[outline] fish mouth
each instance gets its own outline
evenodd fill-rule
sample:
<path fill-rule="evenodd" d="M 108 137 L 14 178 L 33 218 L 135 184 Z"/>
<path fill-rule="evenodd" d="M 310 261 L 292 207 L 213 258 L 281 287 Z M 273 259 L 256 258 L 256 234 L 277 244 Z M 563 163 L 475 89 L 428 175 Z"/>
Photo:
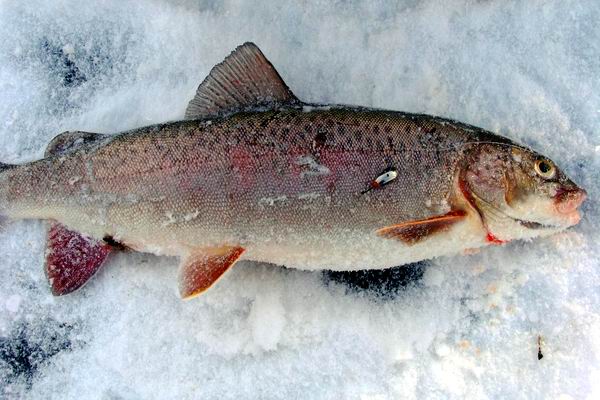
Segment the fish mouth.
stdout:
<path fill-rule="evenodd" d="M 502 210 L 490 203 L 482 199 L 475 195 L 478 200 L 484 202 L 486 206 L 492 208 L 497 213 L 511 220 L 528 229 L 536 230 L 551 229 L 563 229 L 567 227 L 573 226 L 580 222 L 581 216 L 577 207 L 567 212 L 558 212 L 561 221 L 557 223 L 545 223 L 518 218 L 511 215 Z"/>
<path fill-rule="evenodd" d="M 533 221 L 527 220 L 522 219 L 514 217 L 501 210 L 488 202 L 486 202 L 489 207 L 493 208 L 496 212 L 500 214 L 504 217 L 511 220 L 528 229 L 536 230 L 545 229 L 559 229 L 563 226 L 559 224 L 550 224 Z M 485 200 L 480 199 L 480 200 L 485 202 Z"/>
<path fill-rule="evenodd" d="M 560 223 L 545 223 L 523 219 L 512 216 L 490 203 L 482 199 L 475 195 L 478 201 L 484 202 L 486 206 L 492 208 L 497 213 L 511 220 L 528 229 L 536 230 L 547 229 L 564 229 L 564 228 L 576 225 L 582 219 L 578 209 L 579 204 L 583 203 L 584 197 L 575 207 L 571 206 L 565 207 L 561 209 L 559 205 L 555 203 L 555 207 L 561 219 Z"/>
<path fill-rule="evenodd" d="M 563 227 L 561 224 L 550 224 L 527 220 L 515 217 L 508 214 L 491 203 L 485 200 L 470 190 L 467 191 L 469 201 L 473 207 L 477 210 L 481 217 L 481 218 L 485 218 L 484 213 L 481 209 L 483 208 L 489 212 L 498 216 L 511 220 L 528 229 L 536 230 L 547 229 L 559 229 Z M 575 208 L 575 213 L 579 216 L 578 212 Z M 568 225 L 570 226 L 575 224 L 576 222 Z M 480 206 L 484 204 L 484 208 Z"/>
<path fill-rule="evenodd" d="M 485 210 L 493 215 L 513 221 L 527 229 L 536 230 L 550 230 L 563 229 L 577 224 L 582 219 L 578 209 L 588 195 L 585 190 L 579 188 L 571 189 L 559 189 L 553 198 L 554 202 L 554 212 L 560 217 L 560 222 L 554 223 L 546 223 L 522 219 L 513 216 L 507 213 L 488 201 L 482 198 L 467 187 L 466 182 L 461 181 L 459 185 L 461 191 L 466 199 L 475 210 L 479 213 L 480 217 L 485 220 Z"/>
<path fill-rule="evenodd" d="M 554 202 L 556 210 L 559 214 L 565 215 L 569 215 L 575 213 L 581 204 L 585 201 L 587 197 L 587 193 L 584 189 L 578 188 L 569 189 L 563 188 L 559 188 L 554 196 Z"/>

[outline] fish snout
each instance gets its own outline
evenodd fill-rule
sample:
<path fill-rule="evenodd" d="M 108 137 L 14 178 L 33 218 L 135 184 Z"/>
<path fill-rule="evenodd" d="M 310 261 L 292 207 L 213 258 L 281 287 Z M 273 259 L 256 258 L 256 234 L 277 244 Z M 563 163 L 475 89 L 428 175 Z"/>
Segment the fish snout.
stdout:
<path fill-rule="evenodd" d="M 557 194 L 554 196 L 556 209 L 561 214 L 569 214 L 577 211 L 578 207 L 584 202 L 587 197 L 587 193 L 584 189 L 578 188 L 573 189 L 559 189 Z"/>

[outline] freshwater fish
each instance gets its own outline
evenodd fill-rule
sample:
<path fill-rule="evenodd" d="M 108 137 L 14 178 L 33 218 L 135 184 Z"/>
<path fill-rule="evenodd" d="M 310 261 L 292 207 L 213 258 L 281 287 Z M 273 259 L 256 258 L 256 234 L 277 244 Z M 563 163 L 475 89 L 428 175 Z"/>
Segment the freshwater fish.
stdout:
<path fill-rule="evenodd" d="M 18 165 L 0 164 L 0 214 L 6 219 L 49 219 L 45 269 L 53 295 L 63 295 L 84 286 L 114 250 L 125 249 L 180 257 L 179 293 L 188 299 L 207 290 L 239 260 L 250 260 L 309 270 L 382 269 L 514 240 L 550 235 L 578 223 L 586 192 L 569 179 L 550 159 L 507 138 L 473 126 L 440 117 L 350 106 L 305 104 L 296 97 L 257 46 L 246 42 L 213 68 L 187 107 L 184 120 L 160 124 L 111 135 L 78 131 L 61 133 L 49 143 L 44 159 Z"/>

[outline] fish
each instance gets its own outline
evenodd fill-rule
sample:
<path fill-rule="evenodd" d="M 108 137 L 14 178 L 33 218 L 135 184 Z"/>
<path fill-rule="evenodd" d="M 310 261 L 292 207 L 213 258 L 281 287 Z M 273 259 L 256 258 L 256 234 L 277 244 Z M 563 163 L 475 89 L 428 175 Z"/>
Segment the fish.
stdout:
<path fill-rule="evenodd" d="M 579 223 L 586 193 L 546 156 L 490 131 L 446 118 L 355 106 L 310 104 L 298 100 L 256 44 L 247 41 L 212 69 L 189 102 L 184 119 L 113 134 L 71 131 L 61 133 L 50 142 L 42 159 L 17 165 L 0 164 L 0 214 L 4 221 L 23 219 L 47 219 L 48 229 L 44 268 L 53 295 L 61 296 L 83 287 L 115 251 L 128 250 L 179 257 L 178 288 L 182 299 L 192 298 L 208 290 L 240 260 L 263 262 L 299 269 L 345 271 L 388 268 L 511 241 L 551 235 Z"/>

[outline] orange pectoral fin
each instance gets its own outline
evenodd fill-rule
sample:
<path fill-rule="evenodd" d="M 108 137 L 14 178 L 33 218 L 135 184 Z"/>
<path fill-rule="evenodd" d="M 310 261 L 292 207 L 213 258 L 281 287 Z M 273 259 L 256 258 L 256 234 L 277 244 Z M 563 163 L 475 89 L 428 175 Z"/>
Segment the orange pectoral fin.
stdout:
<path fill-rule="evenodd" d="M 181 297 L 185 299 L 190 299 L 204 292 L 216 282 L 239 258 L 245 250 L 244 248 L 232 246 L 224 246 L 222 247 L 202 249 L 189 255 L 187 258 L 182 261 L 179 272 L 179 289 Z"/>
<path fill-rule="evenodd" d="M 427 219 L 407 222 L 400 224 L 382 228 L 376 231 L 377 235 L 386 238 L 392 238 L 400 240 L 410 245 L 412 245 L 436 233 L 447 230 L 455 223 L 464 219 L 466 212 L 461 210 L 456 210 L 441 216 L 432 217 Z"/>

